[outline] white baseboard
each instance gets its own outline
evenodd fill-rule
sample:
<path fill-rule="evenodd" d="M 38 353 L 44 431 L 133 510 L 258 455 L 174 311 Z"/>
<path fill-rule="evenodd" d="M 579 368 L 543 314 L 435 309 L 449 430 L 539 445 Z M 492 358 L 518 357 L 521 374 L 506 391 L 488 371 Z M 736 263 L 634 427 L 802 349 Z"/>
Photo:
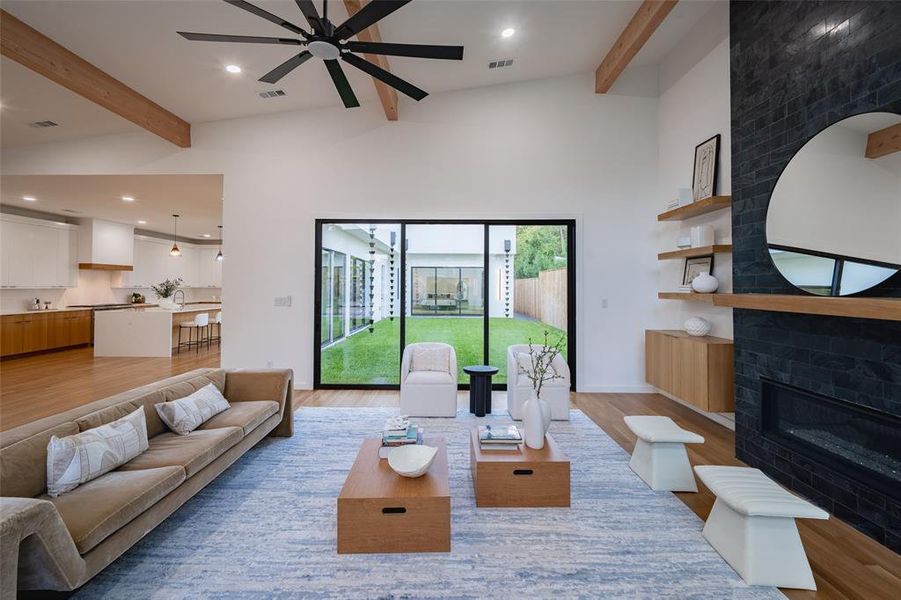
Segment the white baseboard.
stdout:
<path fill-rule="evenodd" d="M 656 392 L 655 388 L 649 385 L 589 385 L 579 384 L 576 392 L 595 393 L 652 393 Z"/>

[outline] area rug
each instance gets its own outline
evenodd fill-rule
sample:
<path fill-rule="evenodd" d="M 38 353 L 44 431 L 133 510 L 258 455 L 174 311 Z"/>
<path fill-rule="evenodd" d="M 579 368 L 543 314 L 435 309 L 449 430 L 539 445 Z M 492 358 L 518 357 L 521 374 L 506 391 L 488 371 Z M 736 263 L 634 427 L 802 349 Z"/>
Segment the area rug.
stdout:
<path fill-rule="evenodd" d="M 452 515 L 452 552 L 435 554 L 337 555 L 336 550 L 336 500 L 363 438 L 377 436 L 386 417 L 397 413 L 391 408 L 304 408 L 296 411 L 294 438 L 266 438 L 156 529 L 78 592 L 76 598 L 339 598 L 343 599 L 520 598 L 732 598 L 747 599 L 782 598 L 777 588 L 747 587 L 701 536 L 703 522 L 673 494 L 652 491 L 628 468 L 628 455 L 583 413 L 572 410 L 570 422 L 554 422 L 550 431 L 572 462 L 572 508 L 499 509 L 475 507 L 469 463 L 469 429 L 479 423 L 510 423 L 506 414 L 480 419 L 461 411 L 455 419 L 417 419 L 429 435 L 443 435 L 448 441 Z"/>

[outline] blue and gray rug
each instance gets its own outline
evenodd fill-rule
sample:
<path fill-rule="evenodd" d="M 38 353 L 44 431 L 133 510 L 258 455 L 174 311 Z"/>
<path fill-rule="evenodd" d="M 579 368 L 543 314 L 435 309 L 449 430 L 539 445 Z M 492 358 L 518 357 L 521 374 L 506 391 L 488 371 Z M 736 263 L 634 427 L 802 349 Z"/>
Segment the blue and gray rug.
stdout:
<path fill-rule="evenodd" d="M 386 417 L 397 413 L 389 408 L 303 408 L 296 413 L 295 437 L 265 439 L 78 593 L 77 598 L 333 598 L 337 599 L 522 598 L 723 598 L 758 599 L 783 597 L 775 588 L 747 587 L 701 536 L 703 522 L 673 494 L 652 491 L 628 468 L 628 455 L 584 414 L 573 410 L 571 422 L 554 422 L 551 431 L 572 462 L 572 507 L 568 509 L 476 509 L 469 468 L 468 429 L 484 420 L 462 412 L 454 419 L 418 419 L 429 434 L 448 438 L 452 513 L 452 552 L 445 554 L 375 555 L 337 555 L 336 550 L 336 500 L 363 437 L 376 437 Z M 487 422 L 509 422 L 507 415 L 487 416 Z"/>

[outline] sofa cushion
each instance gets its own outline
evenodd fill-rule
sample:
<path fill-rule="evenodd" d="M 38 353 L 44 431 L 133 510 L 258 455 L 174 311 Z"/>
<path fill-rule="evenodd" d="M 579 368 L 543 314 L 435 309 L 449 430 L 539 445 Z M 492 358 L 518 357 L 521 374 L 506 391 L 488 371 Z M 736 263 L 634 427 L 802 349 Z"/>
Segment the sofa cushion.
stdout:
<path fill-rule="evenodd" d="M 155 504 L 185 480 L 185 470 L 179 467 L 169 466 L 138 471 L 112 471 L 79 487 L 71 492 L 55 498 L 47 497 L 56 507 L 74 541 L 79 552 L 85 554 L 109 536 Z"/>
<path fill-rule="evenodd" d="M 182 435 L 186 435 L 214 416 L 228 409 L 229 404 L 220 391 L 214 384 L 211 383 L 185 397 L 173 401 L 156 404 L 155 408 L 160 417 L 172 431 Z"/>
<path fill-rule="evenodd" d="M 248 401 L 232 403 L 229 408 L 202 424 L 198 429 L 202 430 L 226 427 L 241 427 L 245 436 L 269 417 L 277 413 L 279 409 L 279 403 L 274 401 Z"/>
<path fill-rule="evenodd" d="M 62 437 L 76 434 L 79 430 L 78 425 L 73 421 L 63 423 L 20 440 L 0 450 L 0 494 L 9 497 L 26 497 L 33 498 L 46 492 L 47 460 L 47 446 L 52 436 Z"/>
<path fill-rule="evenodd" d="M 407 376 L 405 380 L 405 384 L 410 385 L 427 384 L 425 385 L 446 384 L 452 384 L 453 380 L 450 374 L 446 372 L 432 371 L 411 371 Z"/>
<path fill-rule="evenodd" d="M 239 427 L 223 427 L 218 429 L 196 430 L 184 436 L 170 432 L 164 433 L 151 439 L 148 450 L 118 469 L 125 471 L 148 469 L 166 466 L 179 466 L 185 469 L 187 477 L 191 477 L 243 438 L 243 430 Z"/>
<path fill-rule="evenodd" d="M 48 494 L 55 497 L 73 490 L 80 485 L 97 478 L 130 460 L 148 448 L 148 441 L 144 411 L 139 407 L 130 414 L 113 422 L 73 435 L 60 438 L 56 436 L 51 437 L 47 451 L 47 482 Z"/>
<path fill-rule="evenodd" d="M 141 388 L 134 393 L 122 393 L 123 401 L 88 414 L 77 419 L 77 423 L 82 431 L 93 428 L 118 419 L 128 414 L 140 406 L 144 407 L 148 434 L 151 438 L 169 430 L 160 418 L 154 407 L 158 403 L 166 402 L 185 397 L 213 382 L 220 391 L 224 390 L 226 373 L 223 369 L 205 372 L 192 378 L 177 381 L 164 386 L 148 390 Z"/>
<path fill-rule="evenodd" d="M 411 356 L 410 371 L 443 372 L 448 372 L 450 363 L 450 353 L 448 348 L 442 345 L 420 344 L 413 347 Z"/>

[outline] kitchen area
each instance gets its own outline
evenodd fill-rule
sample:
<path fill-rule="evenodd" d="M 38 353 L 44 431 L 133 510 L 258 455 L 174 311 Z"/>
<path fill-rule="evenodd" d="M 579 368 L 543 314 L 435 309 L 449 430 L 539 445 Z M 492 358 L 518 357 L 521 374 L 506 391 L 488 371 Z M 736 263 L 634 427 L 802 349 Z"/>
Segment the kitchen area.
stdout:
<path fill-rule="evenodd" d="M 180 353 L 209 351 L 221 341 L 222 277 L 222 177 L 218 175 L 53 176 L 2 176 L 0 200 L 0 358 L 6 360 L 79 348 L 92 348 L 94 357 L 171 357 Z M 168 281 L 177 281 L 175 297 L 157 297 L 152 288 Z M 205 313 L 212 326 L 190 330 L 179 325 Z M 204 343 L 178 347 L 180 330 L 182 340 L 202 338 Z"/>

